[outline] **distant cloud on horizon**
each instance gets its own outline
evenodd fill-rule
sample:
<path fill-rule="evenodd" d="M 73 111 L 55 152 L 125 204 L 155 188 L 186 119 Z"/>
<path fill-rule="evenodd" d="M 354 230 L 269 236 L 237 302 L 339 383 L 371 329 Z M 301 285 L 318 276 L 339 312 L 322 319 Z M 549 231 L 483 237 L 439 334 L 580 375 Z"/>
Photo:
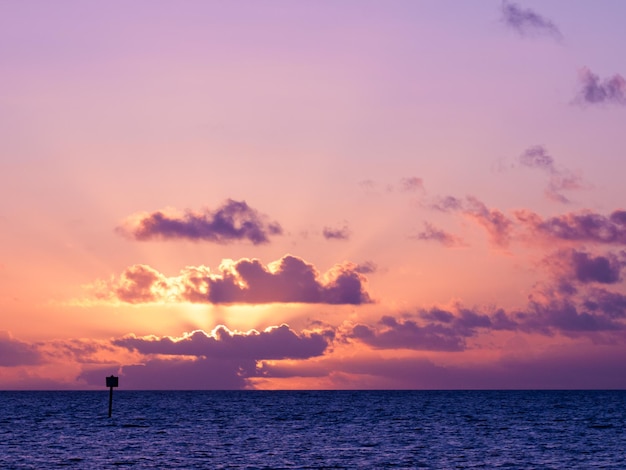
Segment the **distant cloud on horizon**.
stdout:
<path fill-rule="evenodd" d="M 223 244 L 244 240 L 250 241 L 254 245 L 268 243 L 270 236 L 280 235 L 284 232 L 278 222 L 269 222 L 266 216 L 252 208 L 244 201 L 236 201 L 228 198 L 218 209 L 211 211 L 207 209 L 201 212 L 187 210 L 182 213 L 171 211 L 159 211 L 135 215 L 128 218 L 116 230 L 121 234 L 139 241 L 156 240 L 178 240 L 205 241 Z"/>
<path fill-rule="evenodd" d="M 523 36 L 536 35 L 549 35 L 555 39 L 560 40 L 564 37 L 559 29 L 553 22 L 530 9 L 524 9 L 515 3 L 504 0 L 501 7 L 502 20 L 506 26 L 514 30 Z"/>

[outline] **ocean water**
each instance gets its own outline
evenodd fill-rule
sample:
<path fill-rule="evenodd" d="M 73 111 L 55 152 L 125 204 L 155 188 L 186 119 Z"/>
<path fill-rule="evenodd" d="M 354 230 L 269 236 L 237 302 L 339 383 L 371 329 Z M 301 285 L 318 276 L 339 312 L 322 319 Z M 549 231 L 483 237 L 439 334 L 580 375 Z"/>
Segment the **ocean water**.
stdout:
<path fill-rule="evenodd" d="M 584 469 L 598 468 L 626 469 L 626 391 L 240 391 L 155 392 L 114 390 L 113 417 L 108 418 L 108 388 L 100 392 L 0 392 L 0 469 L 81 468 L 154 468 L 158 469 L 283 468 L 388 468 L 463 469 L 467 468 Z"/>

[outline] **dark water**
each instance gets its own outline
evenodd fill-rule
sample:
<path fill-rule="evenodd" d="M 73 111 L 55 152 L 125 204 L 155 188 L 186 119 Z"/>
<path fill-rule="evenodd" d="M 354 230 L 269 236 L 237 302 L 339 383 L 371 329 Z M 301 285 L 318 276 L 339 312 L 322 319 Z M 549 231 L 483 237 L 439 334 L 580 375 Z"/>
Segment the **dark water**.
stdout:
<path fill-rule="evenodd" d="M 437 469 L 464 468 L 584 469 L 599 468 L 626 469 L 626 391 L 442 391 L 200 392 L 135 392 L 118 390 L 114 393 L 113 418 L 108 418 L 108 390 L 100 392 L 0 392 L 0 469 L 73 467 L 78 468 L 429 468 Z"/>

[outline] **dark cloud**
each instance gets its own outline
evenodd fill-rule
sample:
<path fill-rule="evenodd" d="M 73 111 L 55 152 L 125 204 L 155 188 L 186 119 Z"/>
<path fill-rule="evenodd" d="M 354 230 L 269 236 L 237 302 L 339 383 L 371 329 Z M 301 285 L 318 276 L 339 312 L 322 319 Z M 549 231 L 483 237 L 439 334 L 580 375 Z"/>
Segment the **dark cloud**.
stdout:
<path fill-rule="evenodd" d="M 586 333 L 620 331 L 624 330 L 624 324 L 618 319 L 612 318 L 599 308 L 595 310 L 589 309 L 587 304 L 578 305 L 570 299 L 551 298 L 546 301 L 531 301 L 528 311 L 516 314 L 521 330 L 529 332 L 537 332 L 545 334 L 552 334 L 557 331 L 568 336 L 575 336 Z M 623 310 L 620 318 L 624 317 Z"/>
<path fill-rule="evenodd" d="M 231 272 L 223 272 L 222 277 L 209 279 L 209 301 L 213 303 L 255 303 L 288 302 L 342 304 L 355 304 L 368 303 L 372 300 L 364 289 L 365 277 L 357 272 L 354 264 L 337 265 L 321 279 L 315 268 L 301 259 L 287 254 L 270 271 L 257 260 L 241 260 L 234 264 Z"/>
<path fill-rule="evenodd" d="M 341 228 L 336 228 L 324 227 L 323 232 L 323 236 L 328 240 L 349 240 L 351 232 L 347 226 L 345 226 Z"/>
<path fill-rule="evenodd" d="M 439 351 L 461 351 L 465 349 L 464 338 L 449 327 L 436 324 L 429 324 L 422 326 L 411 320 L 399 321 L 390 316 L 386 316 L 381 319 L 380 324 L 375 327 L 361 324 L 356 325 L 352 330 L 350 337 L 358 340 L 376 349 L 405 349 Z"/>
<path fill-rule="evenodd" d="M 587 68 L 583 68 L 579 74 L 579 78 L 581 87 L 577 96 L 574 101 L 580 104 L 588 104 L 592 105 L 599 104 L 611 104 L 626 105 L 626 79 L 622 76 L 616 73 L 614 76 L 600 80 L 599 76 L 593 73 Z"/>
<path fill-rule="evenodd" d="M 178 358 L 164 359 L 158 358 L 147 360 L 144 364 L 124 365 L 119 367 L 114 371 L 110 368 L 84 371 L 79 375 L 78 379 L 90 385 L 102 387 L 103 378 L 113 373 L 120 376 L 120 386 L 127 390 L 235 390 L 244 389 L 249 386 L 248 377 L 254 376 L 256 366 L 254 361 L 247 361 L 197 357 L 199 358 Z"/>
<path fill-rule="evenodd" d="M 566 170 L 557 169 L 553 157 L 549 155 L 545 147 L 538 145 L 528 148 L 519 158 L 519 162 L 524 166 L 542 170 L 549 176 L 549 181 L 548 186 L 545 191 L 546 196 L 550 199 L 558 202 L 567 203 L 570 201 L 560 192 L 564 190 L 573 190 L 580 189 L 584 187 L 581 177 Z"/>
<path fill-rule="evenodd" d="M 266 217 L 247 205 L 245 201 L 236 201 L 229 199 L 215 211 L 193 212 L 188 210 L 181 214 L 170 214 L 160 211 L 129 218 L 117 231 L 139 241 L 158 239 L 183 239 L 197 241 L 207 241 L 224 244 L 242 240 L 247 240 L 256 245 L 269 242 L 269 236 L 282 234 L 282 227 L 276 222 L 268 222 Z"/>
<path fill-rule="evenodd" d="M 626 353 L 623 347 L 602 347 L 596 346 L 573 349 L 551 349 L 540 354 L 504 354 L 501 359 L 491 362 L 476 364 L 436 364 L 427 359 L 410 357 L 383 358 L 363 357 L 345 358 L 340 362 L 333 362 L 326 367 L 338 373 L 355 376 L 355 383 L 344 385 L 344 389 L 359 387 L 365 377 L 369 378 L 368 389 L 422 389 L 439 390 L 435 393 L 446 394 L 445 390 L 479 390 L 598 389 L 626 389 L 626 362 L 622 359 Z M 272 366 L 267 365 L 267 375 L 272 375 Z M 280 372 L 286 373 L 280 364 Z"/>
<path fill-rule="evenodd" d="M 543 263 L 554 276 L 565 287 L 570 286 L 569 293 L 571 294 L 575 293 L 576 289 L 571 283 L 591 283 L 614 284 L 621 281 L 621 269 L 626 263 L 626 253 L 622 252 L 618 255 L 610 252 L 600 256 L 596 256 L 585 251 L 575 249 L 563 249 L 551 254 L 544 259 Z"/>
<path fill-rule="evenodd" d="M 11 367 L 27 365 L 36 365 L 43 362 L 43 357 L 36 345 L 31 344 L 15 339 L 7 332 L 0 332 L 0 367 Z"/>
<path fill-rule="evenodd" d="M 271 327 L 262 332 L 252 331 L 245 333 L 233 332 L 224 326 L 218 326 L 210 335 L 203 331 L 195 331 L 180 338 L 163 337 L 157 338 L 152 336 L 141 338 L 133 335 L 114 340 L 113 344 L 145 354 L 152 354 L 192 356 L 228 360 L 233 359 L 242 360 L 254 360 L 303 359 L 322 355 L 329 345 L 329 341 L 333 338 L 334 333 L 329 330 L 322 333 L 310 333 L 306 332 L 298 334 L 284 324 L 276 327 Z"/>
<path fill-rule="evenodd" d="M 424 222 L 424 230 L 411 238 L 428 241 L 429 240 L 435 241 L 443 245 L 448 247 L 459 246 L 463 245 L 462 240 L 458 237 L 435 227 L 429 222 Z"/>
<path fill-rule="evenodd" d="M 515 213 L 516 218 L 535 236 L 541 236 L 563 240 L 581 242 L 589 242 L 607 244 L 617 244 L 622 245 L 626 244 L 626 211 L 617 210 L 607 216 L 587 211 L 565 214 L 544 219 L 536 213 L 526 210 L 520 210 Z"/>
<path fill-rule="evenodd" d="M 94 288 L 96 298 L 103 300 L 116 300 L 129 303 L 164 302 L 168 301 L 222 304 L 303 303 L 354 304 L 370 303 L 371 299 L 365 289 L 366 279 L 357 266 L 351 263 L 336 265 L 322 276 L 314 266 L 295 256 L 287 255 L 280 260 L 265 267 L 258 259 L 241 259 L 235 262 L 225 262 L 221 265 L 219 274 L 214 274 L 205 266 L 187 267 L 176 277 L 167 277 L 147 265 L 137 265 L 129 267 L 117 280 L 97 283 Z"/>
<path fill-rule="evenodd" d="M 505 25 L 516 31 L 523 36 L 539 34 L 549 35 L 556 39 L 561 39 L 562 35 L 558 27 L 553 22 L 530 9 L 524 9 L 512 2 L 504 1 L 502 4 L 502 20 Z"/>
<path fill-rule="evenodd" d="M 573 250 L 572 255 L 572 260 L 577 280 L 584 283 L 591 282 L 610 284 L 620 281 L 620 272 L 623 262 L 619 260 L 617 256 L 610 254 L 606 256 L 601 256 L 593 257 L 586 253 Z"/>
<path fill-rule="evenodd" d="M 120 379 L 126 389 L 241 389 L 250 387 L 250 378 L 260 375 L 259 368 L 261 360 L 306 359 L 322 355 L 327 349 L 334 336 L 334 332 L 328 329 L 318 332 L 302 332 L 298 334 L 285 325 L 268 328 L 262 332 L 252 331 L 245 333 L 233 332 L 224 326 L 219 326 L 209 334 L 202 331 L 195 331 L 178 338 L 149 336 L 145 337 L 137 337 L 133 335 L 113 340 L 113 345 L 148 355 L 144 363 L 119 367 Z M 95 371 L 83 372 L 79 378 L 90 384 L 101 385 L 104 369 Z M 154 357 L 155 355 L 172 357 Z"/>

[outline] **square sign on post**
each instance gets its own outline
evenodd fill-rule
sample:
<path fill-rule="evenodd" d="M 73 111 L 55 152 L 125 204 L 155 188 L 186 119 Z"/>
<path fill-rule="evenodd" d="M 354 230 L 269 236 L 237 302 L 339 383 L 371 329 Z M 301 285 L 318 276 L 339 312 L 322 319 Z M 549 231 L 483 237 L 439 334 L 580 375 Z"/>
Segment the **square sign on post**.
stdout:
<path fill-rule="evenodd" d="M 117 388 L 119 382 L 118 377 L 111 375 L 113 376 L 110 376 L 106 377 L 106 386 L 109 387 L 109 411 L 108 415 L 110 419 L 112 412 L 112 402 L 113 388 Z"/>

